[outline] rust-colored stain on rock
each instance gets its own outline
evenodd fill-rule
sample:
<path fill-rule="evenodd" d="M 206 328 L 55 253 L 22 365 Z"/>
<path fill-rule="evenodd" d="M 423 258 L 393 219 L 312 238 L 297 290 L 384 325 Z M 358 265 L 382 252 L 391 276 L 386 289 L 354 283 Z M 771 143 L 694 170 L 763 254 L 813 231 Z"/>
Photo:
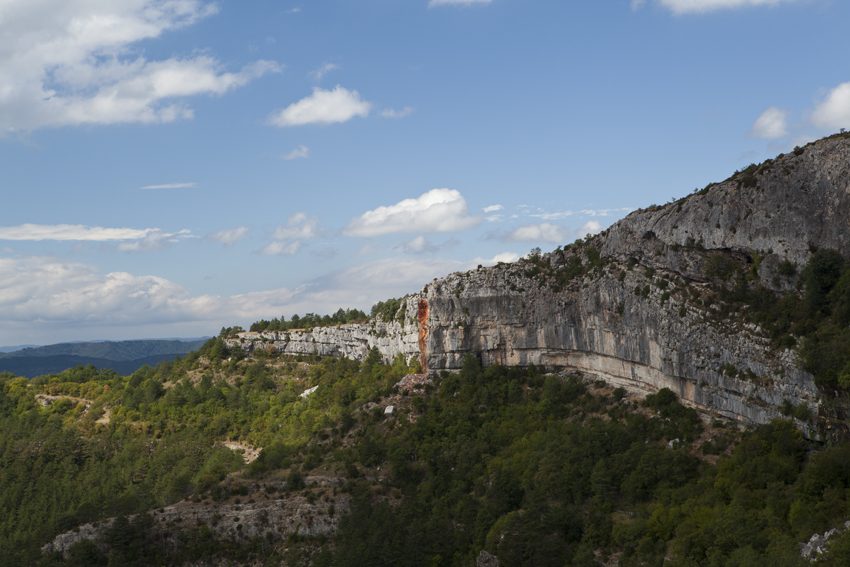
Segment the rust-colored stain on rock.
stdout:
<path fill-rule="evenodd" d="M 420 352 L 420 361 L 423 373 L 428 374 L 427 361 L 427 345 L 426 341 L 428 333 L 427 321 L 429 309 L 428 303 L 424 298 L 419 300 L 418 311 L 419 335 L 418 341 Z"/>

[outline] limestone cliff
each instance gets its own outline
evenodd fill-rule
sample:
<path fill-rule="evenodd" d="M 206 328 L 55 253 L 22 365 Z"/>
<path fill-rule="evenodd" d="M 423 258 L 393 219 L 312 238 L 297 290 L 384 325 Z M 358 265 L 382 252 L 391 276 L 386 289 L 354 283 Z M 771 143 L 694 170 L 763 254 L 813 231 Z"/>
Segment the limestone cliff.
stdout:
<path fill-rule="evenodd" d="M 271 349 L 281 354 L 316 354 L 320 356 L 343 356 L 353 359 L 362 360 L 367 356 L 372 348 L 377 348 L 385 362 L 390 362 L 401 353 L 408 362 L 420 355 L 419 320 L 419 296 L 410 296 L 403 302 L 402 307 L 393 320 L 385 322 L 379 318 L 365 324 L 351 324 L 329 327 L 318 327 L 306 330 L 250 332 L 240 333 L 236 339 L 228 339 L 228 347 L 239 346 L 250 353 L 259 348 Z"/>
<path fill-rule="evenodd" d="M 313 353 L 363 358 L 374 345 L 385 358 L 418 356 L 427 372 L 459 369 L 465 356 L 476 355 L 483 364 L 570 366 L 635 391 L 650 392 L 666 386 L 679 393 L 685 403 L 749 423 L 764 423 L 780 415 L 778 407 L 785 401 L 817 408 L 821 396 L 811 375 L 802 370 L 795 351 L 775 348 L 756 325 L 743 323 L 743 317 L 717 317 L 718 307 L 705 300 L 711 272 L 706 267 L 718 254 L 748 271 L 752 278 L 778 294 L 793 293 L 797 277 L 777 270 L 782 261 L 802 267 L 817 248 L 833 248 L 850 258 L 850 135 L 839 134 L 745 170 L 675 202 L 636 211 L 592 239 L 531 260 L 454 274 L 432 282 L 407 300 L 395 321 L 315 330 L 311 332 L 241 337 L 247 349 L 264 343 L 283 353 Z"/>

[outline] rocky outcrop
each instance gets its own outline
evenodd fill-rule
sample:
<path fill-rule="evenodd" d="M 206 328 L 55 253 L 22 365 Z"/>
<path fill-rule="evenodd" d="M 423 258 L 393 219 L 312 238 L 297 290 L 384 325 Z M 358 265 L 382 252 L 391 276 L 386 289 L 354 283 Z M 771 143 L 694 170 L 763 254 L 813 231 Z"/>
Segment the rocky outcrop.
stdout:
<path fill-rule="evenodd" d="M 558 292 L 524 275 L 522 264 L 451 275 L 428 286 L 424 294 L 429 306 L 426 358 L 428 370 L 458 369 L 467 355 L 477 356 L 484 365 L 497 363 L 513 366 L 571 367 L 637 393 L 650 393 L 666 386 L 679 394 L 682 400 L 698 408 L 749 423 L 764 423 L 780 415 L 778 408 L 786 399 L 793 404 L 817 405 L 818 393 L 811 376 L 799 369 L 795 355 L 789 351 L 776 351 L 754 326 L 739 323 L 731 327 L 711 321 L 713 309 L 697 307 L 686 299 L 691 296 L 687 286 L 670 285 L 665 292 L 652 284 L 642 269 L 610 264 L 604 271 L 586 274 L 572 284 L 572 289 Z M 634 294 L 634 288 L 650 286 L 647 296 Z M 740 372 L 737 378 L 724 371 L 732 366 Z"/>
<path fill-rule="evenodd" d="M 336 533 L 340 516 L 349 511 L 350 497 L 342 493 L 324 498 L 309 499 L 303 494 L 298 493 L 264 501 L 241 504 L 205 505 L 186 501 L 151 512 L 153 522 L 149 536 L 167 551 L 177 550 L 181 546 L 179 534 L 190 528 L 200 529 L 219 541 L 230 540 L 239 543 L 248 543 L 254 536 L 274 540 L 285 539 L 290 533 L 305 536 L 332 535 Z M 59 535 L 41 549 L 45 553 L 59 552 L 66 554 L 73 545 L 85 539 L 93 541 L 104 554 L 110 552 L 105 536 L 116 520 L 113 518 L 101 522 L 84 524 L 73 530 Z M 307 484 L 314 488 L 331 488 L 346 483 L 343 479 L 319 477 L 307 477 Z M 136 516 L 129 516 L 129 520 L 134 521 Z"/>
<path fill-rule="evenodd" d="M 779 294 L 795 292 L 796 276 L 787 266 L 802 267 L 817 248 L 833 248 L 850 258 L 850 135 L 839 134 L 745 170 L 682 199 L 634 212 L 591 240 L 557 250 L 533 262 L 523 261 L 451 275 L 433 282 L 406 300 L 400 322 L 351 325 L 296 334 L 241 338 L 250 350 L 264 341 L 280 352 L 342 355 L 362 359 L 376 346 L 385 359 L 419 356 L 424 371 L 459 370 L 465 357 L 473 354 L 484 364 L 531 365 L 574 368 L 635 392 L 649 393 L 664 387 L 677 391 L 684 402 L 706 411 L 758 425 L 780 416 L 779 408 L 785 401 L 817 410 L 821 396 L 811 375 L 802 370 L 795 352 L 774 347 L 761 330 L 736 313 L 722 317 L 707 298 L 711 263 L 719 258 L 745 268 L 750 279 Z"/>
<path fill-rule="evenodd" d="M 813 534 L 808 542 L 799 544 L 801 556 L 813 562 L 816 561 L 829 552 L 829 548 L 830 542 L 850 528 L 850 521 L 846 521 L 842 527 L 832 529 L 822 534 Z"/>
<path fill-rule="evenodd" d="M 343 356 L 357 360 L 364 360 L 372 348 L 376 348 L 385 362 L 392 362 L 400 353 L 407 362 L 411 362 L 420 355 L 419 296 L 412 296 L 407 298 L 393 320 L 385 322 L 379 318 L 364 324 L 350 324 L 331 327 L 318 327 L 306 330 L 250 332 L 240 333 L 236 339 L 229 339 L 227 343 L 229 348 L 239 346 L 250 353 L 259 348 L 270 349 L 278 353 L 296 355 Z"/>
<path fill-rule="evenodd" d="M 786 259 L 802 267 L 817 248 L 833 248 L 850 258 L 850 135 L 840 134 L 816 142 L 734 175 L 726 181 L 711 185 L 681 200 L 636 212 L 610 227 L 602 242 L 601 255 L 625 261 L 633 256 L 645 264 L 677 271 L 695 279 L 704 279 L 702 271 L 704 255 L 695 254 L 685 246 L 689 239 L 709 251 L 734 251 L 752 260 L 754 251 L 762 256 L 759 273 L 765 285 L 787 290 L 773 281 L 775 264 Z"/>

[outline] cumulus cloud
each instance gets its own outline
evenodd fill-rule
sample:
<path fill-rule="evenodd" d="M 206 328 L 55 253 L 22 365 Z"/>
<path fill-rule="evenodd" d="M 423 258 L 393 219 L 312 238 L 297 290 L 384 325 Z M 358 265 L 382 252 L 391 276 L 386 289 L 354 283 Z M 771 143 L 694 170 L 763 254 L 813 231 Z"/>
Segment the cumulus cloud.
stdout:
<path fill-rule="evenodd" d="M 770 107 L 761 114 L 751 127 L 749 135 L 752 137 L 771 139 L 781 138 L 790 134 L 787 128 L 787 117 L 790 112 L 776 107 Z"/>
<path fill-rule="evenodd" d="M 569 240 L 570 232 L 569 228 L 563 226 L 550 223 L 534 223 L 519 227 L 512 231 L 507 233 L 498 232 L 493 235 L 496 239 L 508 242 L 539 242 L 562 243 Z"/>
<path fill-rule="evenodd" d="M 236 72 L 227 72 L 217 60 L 204 54 L 150 61 L 133 48 L 137 43 L 192 24 L 217 12 L 217 5 L 196 0 L 116 0 L 105 2 L 74 0 L 6 0 L 3 4 L 3 43 L 0 54 L 0 132 L 24 132 L 39 128 L 88 124 L 159 123 L 192 117 L 192 111 L 181 99 L 202 94 L 221 95 L 267 73 L 280 71 L 280 66 L 274 61 L 257 61 Z"/>
<path fill-rule="evenodd" d="M 362 99 L 357 91 L 350 91 L 338 85 L 331 91 L 314 87 L 313 94 L 268 117 L 268 123 L 280 127 L 287 127 L 310 124 L 328 124 L 345 122 L 357 116 L 364 117 L 368 116 L 372 108 L 372 104 Z"/>
<path fill-rule="evenodd" d="M 503 206 L 499 204 L 488 206 L 482 210 L 486 213 L 495 212 L 501 210 L 503 210 Z"/>
<path fill-rule="evenodd" d="M 816 106 L 810 116 L 810 120 L 816 127 L 831 130 L 835 130 L 841 128 L 850 128 L 850 82 L 846 82 L 829 91 L 824 100 Z"/>
<path fill-rule="evenodd" d="M 290 256 L 296 254 L 303 244 L 299 241 L 288 242 L 282 241 L 273 241 L 260 250 L 259 253 L 263 255 Z"/>
<path fill-rule="evenodd" d="M 599 222 L 595 221 L 589 221 L 581 227 L 575 231 L 576 238 L 583 238 L 588 235 L 593 235 L 597 234 L 603 230 L 603 226 Z"/>
<path fill-rule="evenodd" d="M 151 185 L 142 187 L 141 189 L 149 190 L 152 189 L 170 189 L 189 188 L 193 188 L 197 186 L 197 183 L 193 182 L 189 182 L 185 183 L 176 183 L 156 185 Z"/>
<path fill-rule="evenodd" d="M 488 4 L 493 0 L 430 0 L 429 7 L 444 5 L 461 5 L 484 4 Z"/>
<path fill-rule="evenodd" d="M 24 224 L 19 226 L 9 227 L 0 227 L 0 240 L 33 241 L 111 241 L 134 240 L 142 239 L 152 234 L 162 232 L 158 229 L 154 228 L 143 229 L 91 227 L 81 225 L 71 225 L 65 224 L 51 225 Z"/>
<path fill-rule="evenodd" d="M 299 212 L 289 217 L 285 225 L 277 228 L 271 237 L 277 240 L 290 239 L 294 239 L 317 238 L 325 235 L 327 231 L 325 228 L 318 225 L 318 217 L 308 217 L 305 212 Z"/>
<path fill-rule="evenodd" d="M 308 147 L 303 145 L 300 145 L 294 149 L 290 152 L 282 156 L 283 161 L 284 160 L 305 159 L 309 157 L 310 151 Z"/>
<path fill-rule="evenodd" d="M 406 199 L 394 205 L 379 207 L 352 220 L 343 230 L 343 234 L 347 236 L 370 237 L 393 233 L 401 233 L 418 232 L 427 233 L 460 231 L 479 225 L 482 220 L 480 216 L 470 214 L 466 201 L 458 191 L 444 188 L 430 190 L 416 199 Z"/>
<path fill-rule="evenodd" d="M 229 247 L 238 242 L 246 239 L 251 228 L 244 226 L 235 228 L 225 229 L 205 235 L 204 239 L 221 243 Z"/>
<path fill-rule="evenodd" d="M 401 110 L 389 109 L 385 109 L 381 111 L 381 116 L 385 118 L 398 119 L 408 116 L 414 112 L 414 109 L 410 107 L 405 107 Z"/>
<path fill-rule="evenodd" d="M 798 0 L 655 0 L 661 5 L 667 8 L 676 15 L 689 14 L 702 14 L 717 10 L 748 7 L 763 6 L 775 6 L 780 4 L 793 2 Z M 645 3 L 643 0 L 632 0 L 632 8 L 637 9 Z"/>

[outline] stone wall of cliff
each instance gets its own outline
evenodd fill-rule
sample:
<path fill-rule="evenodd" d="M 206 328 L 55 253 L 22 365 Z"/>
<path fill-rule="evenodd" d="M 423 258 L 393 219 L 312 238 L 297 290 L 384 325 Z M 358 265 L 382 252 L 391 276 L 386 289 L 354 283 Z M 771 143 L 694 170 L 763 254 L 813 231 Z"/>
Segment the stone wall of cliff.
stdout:
<path fill-rule="evenodd" d="M 351 324 L 328 327 L 318 327 L 308 330 L 249 332 L 239 334 L 237 338 L 227 340 L 228 348 L 239 346 L 250 353 L 259 348 L 271 349 L 278 353 L 295 355 L 302 354 L 316 354 L 320 356 L 343 356 L 357 360 L 364 360 L 372 348 L 377 348 L 384 362 L 390 363 L 400 354 L 410 363 L 420 355 L 419 295 L 414 295 L 407 298 L 393 320 L 385 322 L 379 319 L 363 324 Z"/>

